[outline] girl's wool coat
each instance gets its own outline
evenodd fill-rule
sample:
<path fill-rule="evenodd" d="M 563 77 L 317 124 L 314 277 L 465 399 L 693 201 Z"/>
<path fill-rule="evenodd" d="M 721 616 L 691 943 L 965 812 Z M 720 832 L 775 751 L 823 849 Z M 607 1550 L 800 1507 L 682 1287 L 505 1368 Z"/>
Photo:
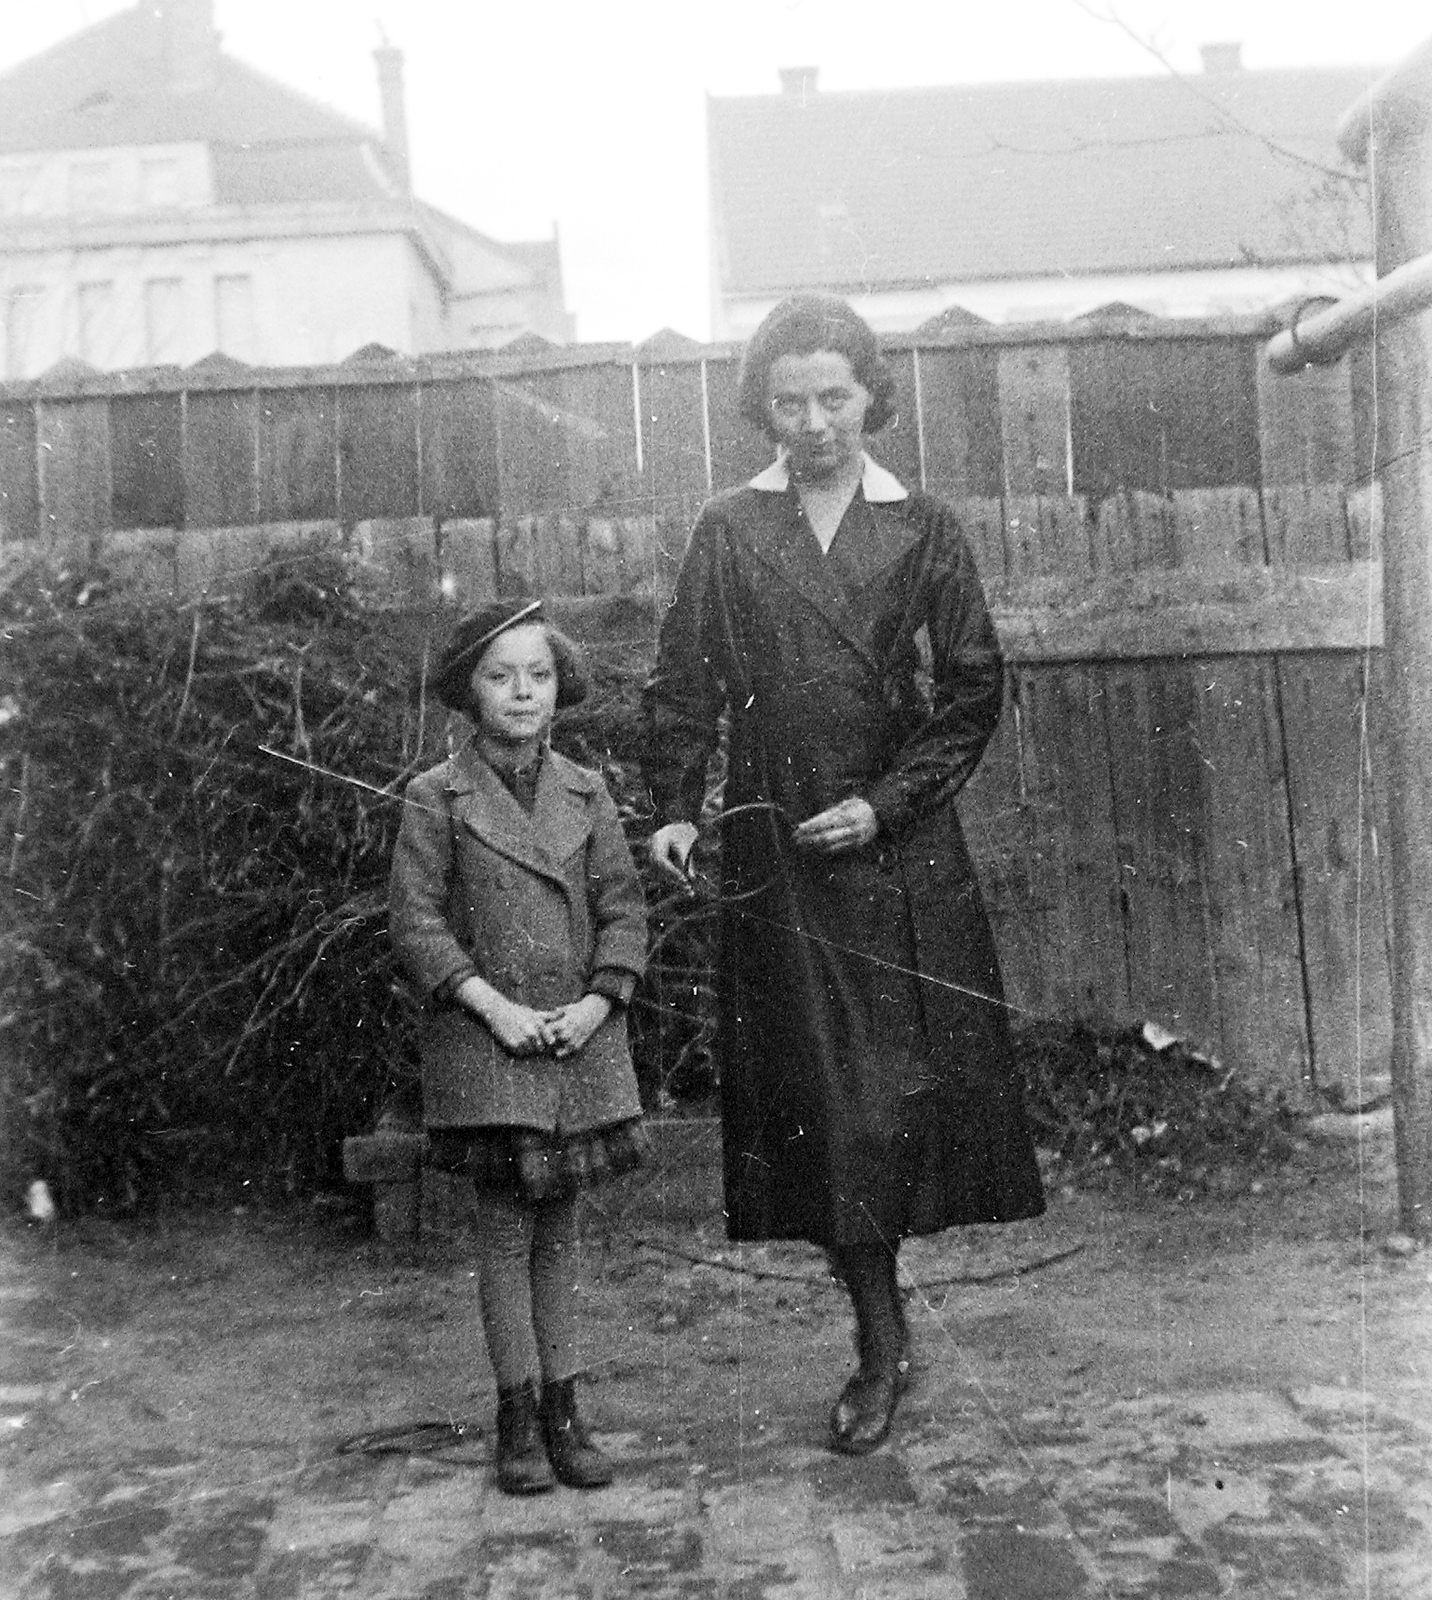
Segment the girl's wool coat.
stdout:
<path fill-rule="evenodd" d="M 612 800 L 601 778 L 549 750 L 544 754 L 533 811 L 529 815 L 479 754 L 470 746 L 409 784 L 390 877 L 389 932 L 410 973 L 429 998 L 449 979 L 475 970 L 507 998 L 543 1010 L 580 999 L 598 969 L 641 976 L 646 938 L 643 892 Z M 639 1116 L 640 1105 L 628 1048 L 626 1012 L 618 1006 L 580 1052 L 568 1058 L 512 1056 L 464 1007 L 446 1003 L 434 1009 L 423 1042 L 424 1121 L 431 1128 L 504 1125 L 537 1129 L 563 1138 Z"/>

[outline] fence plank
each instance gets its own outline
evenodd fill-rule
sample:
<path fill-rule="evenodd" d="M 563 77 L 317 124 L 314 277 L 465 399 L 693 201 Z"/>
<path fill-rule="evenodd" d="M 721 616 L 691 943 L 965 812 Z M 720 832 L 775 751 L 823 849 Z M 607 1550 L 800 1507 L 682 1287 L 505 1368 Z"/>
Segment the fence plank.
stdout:
<path fill-rule="evenodd" d="M 1012 496 L 1063 496 L 1070 492 L 1069 428 L 1069 354 L 1063 345 L 1004 348 L 999 355 L 999 408 L 1005 492 Z"/>
<path fill-rule="evenodd" d="M 301 553 L 305 556 L 328 550 L 336 557 L 342 550 L 341 534 L 336 522 L 287 524 L 248 524 L 225 528 L 184 529 L 175 542 L 175 594 L 183 600 L 236 594 L 250 588 L 260 571 L 274 562 L 277 554 Z"/>
<path fill-rule="evenodd" d="M 1309 1022 L 1312 1079 L 1319 1087 L 1357 1099 L 1357 1076 L 1370 1059 L 1384 1072 L 1390 1049 L 1390 965 L 1385 934 L 1385 895 L 1376 850 L 1375 791 L 1364 745 L 1364 691 L 1367 679 L 1362 663 L 1344 656 L 1283 654 L 1276 665 L 1284 750 L 1288 769 L 1289 810 Z M 1367 540 L 1357 536 L 1339 485 L 1316 483 L 1269 488 L 1264 495 L 1270 559 L 1277 569 L 1293 563 L 1306 574 L 1310 562 L 1346 564 L 1350 646 L 1382 642 L 1381 565 L 1349 560 Z M 1325 565 L 1322 574 L 1332 576 L 1339 568 Z"/>
<path fill-rule="evenodd" d="M 110 450 L 112 481 L 111 526 L 115 529 L 177 527 L 183 524 L 184 494 L 182 463 L 182 401 L 176 393 L 111 398 L 110 405 Z"/>
<path fill-rule="evenodd" d="M 1002 500 L 965 498 L 957 503 L 958 520 L 973 553 L 982 581 L 987 585 L 1002 579 L 1007 569 L 1004 504 Z"/>
<path fill-rule="evenodd" d="M 259 517 L 258 450 L 259 398 L 256 391 L 196 392 L 185 397 L 183 438 L 184 522 L 187 527 L 224 527 L 252 523 Z"/>
<path fill-rule="evenodd" d="M 338 517 L 336 419 L 336 396 L 332 386 L 317 386 L 307 389 L 264 390 L 260 398 L 260 518 L 275 523 L 310 520 L 330 520 Z"/>
<path fill-rule="evenodd" d="M 958 812 L 978 874 L 993 927 L 1007 998 L 1016 1011 L 1038 1016 L 1046 1013 L 1046 992 L 1036 910 L 1035 853 L 1021 778 L 1019 684 L 1015 674 L 1006 674 L 1004 710 L 999 725 L 975 774 L 958 797 Z"/>
<path fill-rule="evenodd" d="M 1106 725 L 1109 742 L 1121 755 L 1113 766 L 1114 812 L 1124 917 L 1128 932 L 1131 1003 L 1137 1014 L 1157 1021 L 1184 1037 L 1210 1046 L 1219 1043 L 1221 1023 L 1210 924 L 1211 911 L 1206 875 L 1209 804 L 1199 743 L 1200 723 L 1197 698 L 1185 666 L 1155 662 L 1137 666 L 1118 665 L 1107 669 Z"/>
<path fill-rule="evenodd" d="M 1048 574 L 1086 575 L 1091 569 L 1091 537 L 1087 525 L 1087 509 L 1083 500 L 1064 497 L 1010 495 L 1004 501 L 1005 522 L 1004 545 L 1008 571 L 1012 579 Z"/>
<path fill-rule="evenodd" d="M 1279 662 L 1303 948 L 1312 1031 L 1313 1072 L 1318 1086 L 1353 1094 L 1360 1067 L 1386 1072 L 1390 1049 L 1390 989 L 1379 864 L 1375 851 L 1374 811 L 1362 743 L 1363 669 L 1356 659 L 1326 658 L 1318 662 Z"/>
<path fill-rule="evenodd" d="M 589 594 L 616 594 L 623 588 L 620 554 L 620 535 L 617 523 L 611 518 L 594 516 L 587 520 L 584 530 L 583 564 L 584 578 L 583 592 Z"/>
<path fill-rule="evenodd" d="M 1173 492 L 1169 498 L 1172 523 L 1172 541 L 1179 568 L 1218 571 L 1248 567 L 1263 568 L 1265 561 L 1264 533 L 1260 502 L 1256 490 L 1241 486 L 1219 488 L 1187 489 Z"/>
<path fill-rule="evenodd" d="M 347 526 L 368 520 L 391 521 L 416 517 L 419 505 L 417 388 L 415 384 L 343 387 L 338 390 L 337 427 L 339 473 L 338 492 L 339 517 Z"/>
<path fill-rule="evenodd" d="M 0 545 L 36 541 L 41 537 L 39 482 L 36 449 L 36 407 L 30 402 L 16 401 L 0 404 Z"/>
<path fill-rule="evenodd" d="M 717 490 L 749 481 L 772 460 L 774 447 L 768 436 L 754 423 L 740 416 L 738 409 L 738 389 L 739 362 L 736 358 L 707 359 L 706 378 L 712 460 L 712 485 Z"/>
<path fill-rule="evenodd" d="M 1204 764 L 1209 809 L 1206 862 L 1222 1039 L 1207 1041 L 1246 1077 L 1299 1098 L 1308 1088 L 1311 1054 L 1304 995 L 1281 714 L 1275 664 L 1269 660 L 1249 657 L 1203 664 L 1197 668 L 1198 747 Z"/>
<path fill-rule="evenodd" d="M 909 489 L 919 489 L 922 485 L 920 442 L 920 420 L 918 415 L 913 350 L 886 351 L 886 361 L 895 382 L 895 414 L 891 421 L 870 440 L 871 453 Z"/>
<path fill-rule="evenodd" d="M 615 511 L 633 504 L 641 492 L 637 462 L 636 423 L 629 366 L 615 363 L 571 368 L 561 373 L 558 394 L 564 413 L 575 420 L 569 431 L 576 434 L 568 460 L 568 472 L 564 495 L 564 509 L 576 516 L 597 507 Z"/>
<path fill-rule="evenodd" d="M 1263 490 L 1262 502 L 1269 561 L 1278 566 L 1296 566 L 1343 561 L 1355 558 L 1345 488 L 1339 483 L 1280 484 Z"/>
<path fill-rule="evenodd" d="M 495 383 L 500 419 L 500 459 L 503 505 L 511 515 L 559 513 L 577 515 L 594 506 L 621 507 L 637 494 L 636 442 L 629 367 L 623 364 L 600 364 L 504 378 Z"/>
<path fill-rule="evenodd" d="M 561 410 L 540 394 L 541 374 L 495 380 L 501 513 L 504 522 L 560 509 L 565 501 L 565 460 L 566 446 Z"/>
<path fill-rule="evenodd" d="M 701 372 L 699 362 L 643 363 L 638 368 L 639 404 L 642 431 L 644 476 L 644 504 L 655 520 L 654 573 L 658 594 L 670 593 L 696 514 L 712 487 L 708 477 Z"/>
<path fill-rule="evenodd" d="M 660 592 L 660 563 L 658 553 L 658 532 L 655 518 L 649 515 L 623 517 L 618 522 L 619 558 L 623 590 L 642 590 L 654 594 Z"/>
<path fill-rule="evenodd" d="M 1177 563 L 1177 547 L 1171 502 L 1164 495 L 1136 489 L 1123 489 L 1099 501 L 1097 515 L 1093 518 L 1091 536 L 1095 570 L 1119 573 L 1135 570 L 1173 568 Z"/>
<path fill-rule="evenodd" d="M 440 559 L 444 591 L 461 613 L 497 596 L 499 591 L 495 541 L 495 523 L 491 518 L 477 519 L 454 518 L 441 524 Z"/>
<path fill-rule="evenodd" d="M 1041 953 L 1042 1005 L 1049 1013 L 1106 1019 L 1128 1016 L 1126 958 L 1118 898 L 1119 875 L 1114 843 L 1110 766 L 1100 669 L 1045 668 L 1017 670 L 1021 793 L 1026 808 L 1034 938 Z M 1005 498 L 1005 546 L 1009 567 L 1008 590 L 1015 592 L 1042 579 L 1054 590 L 1082 592 L 1093 579 L 1093 555 L 1084 501 L 1067 497 L 1010 495 Z"/>
<path fill-rule="evenodd" d="M 101 399 L 39 402 L 37 416 L 37 442 L 44 539 L 56 555 L 64 559 L 87 559 L 99 554 L 104 534 L 112 527 L 108 403 Z"/>
<path fill-rule="evenodd" d="M 424 384 L 419 391 L 419 431 L 421 464 L 420 511 L 445 523 L 450 519 L 470 521 L 496 517 L 500 509 L 500 481 L 494 395 L 489 380 Z"/>
<path fill-rule="evenodd" d="M 1125 660 L 1376 648 L 1382 644 L 1381 563 L 1348 562 L 1317 568 L 1271 568 L 1151 569 L 1098 577 L 1082 587 L 1061 577 L 996 580 L 985 587 L 1007 660 L 1018 662 Z"/>
<path fill-rule="evenodd" d="M 1265 489 L 1273 486 L 1343 484 L 1349 480 L 1353 456 L 1352 386 L 1349 363 L 1343 361 L 1328 367 L 1310 367 L 1295 375 L 1279 376 L 1269 369 L 1265 347 L 1260 347 L 1257 370 L 1257 387 L 1260 439 L 1261 481 Z"/>
<path fill-rule="evenodd" d="M 919 350 L 919 361 L 926 484 L 927 491 L 944 499 L 997 499 L 1003 492 L 1005 472 L 1001 420 L 998 352 L 991 349 L 925 349 Z"/>
<path fill-rule="evenodd" d="M 1117 489 L 1139 489 L 1159 493 L 1180 489 L 1240 485 L 1256 489 L 1261 474 L 1255 354 L 1248 340 L 1085 341 L 1069 347 L 1069 422 L 1074 492 L 1101 498 Z"/>
<path fill-rule="evenodd" d="M 434 524 L 430 517 L 376 518 L 360 522 L 354 531 L 359 563 L 359 585 L 378 600 L 407 608 L 420 609 L 436 606 L 439 596 L 439 564 Z"/>
<path fill-rule="evenodd" d="M 1120 868 L 1115 843 L 1109 738 L 1103 707 L 1103 673 L 1100 667 L 1064 666 L 1028 668 L 1020 673 L 1026 715 L 1021 732 L 1024 782 L 1032 807 L 1038 936 L 1043 960 L 1044 1004 L 1052 1014 L 1104 1023 L 1125 1023 L 1131 1018 L 1128 964 L 1119 900 Z"/>

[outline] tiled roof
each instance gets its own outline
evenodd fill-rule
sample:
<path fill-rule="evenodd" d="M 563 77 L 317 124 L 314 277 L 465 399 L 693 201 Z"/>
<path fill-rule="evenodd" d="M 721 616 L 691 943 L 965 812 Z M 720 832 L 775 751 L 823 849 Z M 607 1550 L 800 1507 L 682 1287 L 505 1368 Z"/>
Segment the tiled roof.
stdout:
<path fill-rule="evenodd" d="M 198 92 L 172 92 L 166 83 L 163 22 L 152 5 L 142 4 L 98 23 L 0 75 L 0 153 L 197 141 L 227 145 L 377 141 L 380 135 L 220 53 L 214 87 Z"/>
<path fill-rule="evenodd" d="M 325 204 L 391 205 L 400 199 L 398 184 L 384 165 L 384 143 L 378 131 L 339 114 L 218 51 L 213 86 L 197 91 L 171 89 L 166 62 L 164 19 L 149 0 L 66 39 L 0 76 L 0 153 L 198 142 L 210 146 L 216 204 L 246 206 Z M 461 296 L 536 284 L 560 290 L 560 262 L 555 241 L 501 243 L 420 202 L 418 212 L 449 253 L 453 276 L 449 291 Z"/>
<path fill-rule="evenodd" d="M 1371 253 L 1366 218 L 1352 190 L 1319 168 L 1347 170 L 1333 139 L 1337 117 L 1367 87 L 1371 74 L 1353 69 L 1228 72 L 1183 78 L 1092 80 L 711 99 L 708 112 L 713 209 L 721 287 L 725 293 L 760 293 L 819 286 L 854 290 L 937 281 L 1218 267 L 1259 262 L 1362 258 Z"/>
<path fill-rule="evenodd" d="M 398 198 L 397 186 L 360 141 L 289 144 L 213 145 L 214 201 L 222 205 L 392 202 Z"/>

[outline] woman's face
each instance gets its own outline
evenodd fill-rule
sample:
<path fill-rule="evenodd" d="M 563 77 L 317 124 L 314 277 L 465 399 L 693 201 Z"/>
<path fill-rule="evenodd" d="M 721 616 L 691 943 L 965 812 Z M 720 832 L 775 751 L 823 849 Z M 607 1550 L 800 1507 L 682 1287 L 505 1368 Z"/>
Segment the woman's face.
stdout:
<path fill-rule="evenodd" d="M 558 684 L 556 661 L 544 628 L 535 623 L 517 625 L 499 634 L 486 649 L 471 677 L 471 699 L 480 733 L 502 745 L 517 746 L 544 739 L 555 712 Z"/>
<path fill-rule="evenodd" d="M 767 376 L 767 404 L 771 431 L 785 450 L 791 474 L 797 481 L 817 483 L 844 475 L 860 459 L 863 449 L 864 420 L 872 396 L 856 379 L 846 356 L 835 351 L 818 351 L 807 354 L 785 354 L 772 361 Z"/>

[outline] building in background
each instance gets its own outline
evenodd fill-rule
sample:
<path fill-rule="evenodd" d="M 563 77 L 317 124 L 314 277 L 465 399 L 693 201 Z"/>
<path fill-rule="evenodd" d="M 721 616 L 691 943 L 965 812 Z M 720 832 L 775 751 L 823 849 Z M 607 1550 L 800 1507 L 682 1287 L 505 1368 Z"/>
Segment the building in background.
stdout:
<path fill-rule="evenodd" d="M 708 109 L 714 338 L 743 338 L 782 295 L 807 288 L 845 294 L 879 329 L 908 330 L 942 314 L 1002 321 L 1073 318 L 1114 302 L 1157 315 L 1208 315 L 1258 309 L 1306 295 L 1339 294 L 1372 275 L 1366 194 L 1340 157 L 1333 135 L 1337 117 L 1365 91 L 1372 73 L 1352 69 L 1244 70 L 1238 45 L 1206 45 L 1200 75 L 823 93 L 815 69 L 783 70 L 781 94 L 711 99 Z"/>
<path fill-rule="evenodd" d="M 67 357 L 103 370 L 196 361 L 215 351 L 252 364 L 332 363 L 371 343 L 403 353 L 496 346 L 529 332 L 559 343 L 571 336 L 556 240 L 503 245 L 411 195 L 400 51 L 386 45 L 376 52 L 384 123 L 382 134 L 325 108 L 223 53 L 213 22 L 212 0 L 145 0 L 0 76 L 0 377 L 27 379 Z"/>

